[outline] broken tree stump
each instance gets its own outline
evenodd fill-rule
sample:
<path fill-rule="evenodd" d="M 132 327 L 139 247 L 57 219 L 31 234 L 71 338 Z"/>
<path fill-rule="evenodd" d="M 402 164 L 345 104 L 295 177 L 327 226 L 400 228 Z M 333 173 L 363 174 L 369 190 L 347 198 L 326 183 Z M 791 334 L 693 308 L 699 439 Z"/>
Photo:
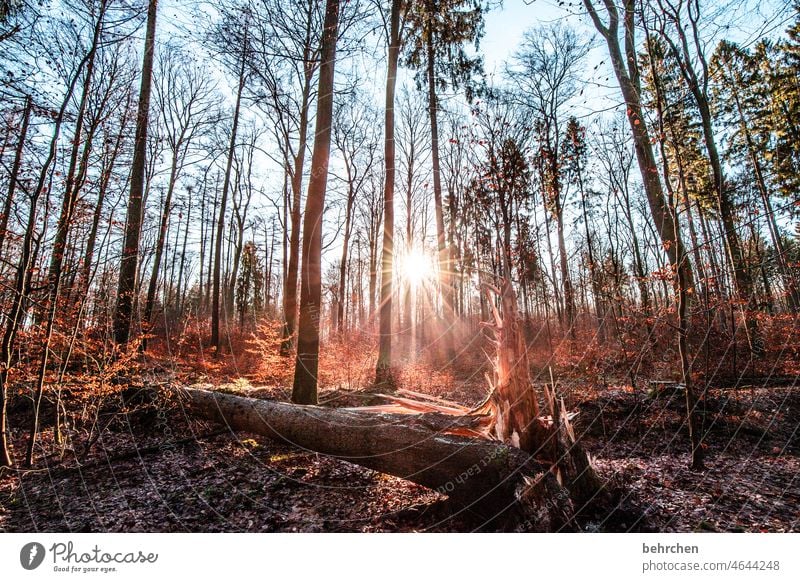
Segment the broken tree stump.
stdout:
<path fill-rule="evenodd" d="M 539 416 L 538 396 L 531 380 L 527 346 L 520 325 L 516 297 L 511 282 L 507 278 L 502 280 L 500 289 L 484 283 L 492 310 L 494 322 L 483 324 L 494 332 L 495 356 L 492 362 L 493 376 L 487 378 L 491 388 L 490 394 L 479 410 L 492 417 L 492 434 L 500 440 L 522 449 L 550 467 L 558 482 L 569 490 L 572 501 L 580 506 L 590 502 L 601 492 L 601 485 L 587 454 L 577 441 L 563 401 L 558 399 L 551 370 L 551 387 L 545 387 L 544 399 L 550 414 L 550 419 Z M 501 308 L 502 316 L 495 305 L 495 297 Z"/>

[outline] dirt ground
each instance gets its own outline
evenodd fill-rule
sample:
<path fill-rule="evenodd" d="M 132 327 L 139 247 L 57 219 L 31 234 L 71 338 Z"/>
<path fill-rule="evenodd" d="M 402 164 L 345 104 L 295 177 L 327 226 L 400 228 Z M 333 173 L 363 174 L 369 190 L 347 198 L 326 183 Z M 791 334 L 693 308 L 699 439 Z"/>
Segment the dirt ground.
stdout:
<path fill-rule="evenodd" d="M 85 437 L 59 460 L 50 430 L 44 430 L 44 447 L 55 452 L 34 470 L 7 472 L 0 478 L 0 531 L 85 532 L 344 532 L 471 531 L 482 527 L 468 511 L 454 509 L 440 495 L 412 483 L 248 434 L 234 434 L 223 427 L 190 419 L 179 402 L 139 402 L 128 392 L 124 414 L 111 406 L 101 410 L 99 437 L 85 456 Z M 584 531 L 710 531 L 787 532 L 800 530 L 800 395 L 792 385 L 710 390 L 704 402 L 706 470 L 698 472 L 689 471 L 682 391 L 670 386 L 659 393 L 617 385 L 590 392 L 578 384 L 562 386 L 569 408 L 579 411 L 575 426 L 610 494 L 602 507 L 579 508 L 578 519 Z M 468 405 L 481 398 L 480 388 L 457 383 L 431 391 Z M 326 406 L 353 406 L 365 401 L 362 393 L 329 389 L 320 396 Z M 229 388 L 253 397 L 286 398 L 285 390 L 254 387 L 242 383 Z M 25 410 L 11 410 L 13 427 L 26 426 Z M 15 451 L 25 450 L 21 431 L 16 431 Z"/>

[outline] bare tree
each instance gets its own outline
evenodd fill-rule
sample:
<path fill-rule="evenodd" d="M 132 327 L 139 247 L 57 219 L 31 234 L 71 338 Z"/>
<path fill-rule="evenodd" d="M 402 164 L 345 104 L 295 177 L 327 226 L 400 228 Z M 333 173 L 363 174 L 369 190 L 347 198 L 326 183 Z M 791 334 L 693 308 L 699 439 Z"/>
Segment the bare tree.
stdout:
<path fill-rule="evenodd" d="M 319 339 L 321 308 L 321 284 L 322 225 L 327 183 L 333 113 L 334 79 L 340 5 L 339 0 L 327 0 L 321 48 L 321 59 L 318 90 L 316 127 L 312 163 L 312 173 L 306 203 L 303 231 L 303 256 L 301 296 L 297 351 L 292 401 L 301 404 L 317 404 L 317 378 L 319 359 Z"/>
<path fill-rule="evenodd" d="M 627 108 L 627 114 L 634 141 L 635 150 L 651 213 L 675 277 L 678 312 L 678 345 L 682 379 L 685 387 L 687 415 L 689 421 L 692 456 L 691 467 L 700 469 L 704 463 L 695 390 L 691 383 L 687 342 L 689 320 L 688 315 L 689 292 L 694 286 L 690 262 L 682 241 L 679 225 L 675 216 L 675 209 L 668 205 L 661 183 L 646 119 L 643 115 L 641 93 L 640 73 L 637 61 L 635 37 L 636 0 L 623 0 L 622 22 L 625 50 L 625 59 L 620 46 L 620 12 L 612 0 L 603 0 L 607 16 L 607 23 L 603 22 L 592 0 L 583 0 L 584 5 L 598 31 L 605 40 L 611 59 L 611 63 Z"/>
<path fill-rule="evenodd" d="M 347 103 L 339 108 L 336 112 L 333 130 L 333 142 L 340 154 L 344 165 L 346 198 L 341 259 L 339 267 L 338 294 L 339 300 L 335 317 L 338 332 L 342 334 L 345 330 L 347 277 L 351 238 L 353 229 L 353 217 L 357 199 L 362 193 L 373 170 L 378 143 L 373 132 L 375 126 L 376 116 L 367 104 L 361 102 L 358 94 L 354 94 Z"/>
<path fill-rule="evenodd" d="M 574 292 L 569 269 L 565 235 L 564 214 L 567 190 L 564 183 L 563 151 L 566 134 L 567 107 L 583 88 L 578 73 L 590 45 L 591 39 L 581 39 L 573 29 L 558 24 L 534 29 L 526 33 L 521 47 L 514 56 L 514 66 L 508 70 L 515 88 L 515 98 L 534 111 L 539 154 L 541 158 L 542 181 L 548 209 L 552 214 L 556 223 L 561 281 L 564 299 L 565 328 L 574 336 L 575 318 L 575 305 Z"/>
<path fill-rule="evenodd" d="M 391 386 L 394 381 L 392 374 L 392 319 L 394 240 L 394 209 L 395 171 L 395 98 L 398 62 L 401 45 L 401 13 L 403 9 L 401 0 L 391 0 L 389 18 L 385 23 L 388 52 L 385 101 L 384 190 L 383 202 L 384 206 L 379 315 L 379 352 L 376 367 L 375 385 Z"/>
<path fill-rule="evenodd" d="M 127 206 L 125 234 L 123 244 L 114 320 L 114 337 L 117 344 L 124 345 L 129 341 L 136 289 L 140 241 L 143 211 L 143 199 L 145 188 L 145 179 L 148 127 L 154 55 L 158 0 L 149 0 L 138 106 L 134 148 L 134 156 L 131 171 L 130 193 Z"/>
<path fill-rule="evenodd" d="M 733 272 L 736 292 L 741 303 L 752 309 L 754 305 L 753 285 L 752 278 L 745 262 L 735 222 L 734 209 L 729 197 L 713 124 L 710 102 L 709 85 L 711 77 L 709 65 L 701 38 L 700 22 L 701 12 L 698 0 L 656 0 L 658 12 L 663 18 L 659 36 L 670 48 L 671 55 L 679 65 L 680 72 L 699 112 L 706 149 L 713 174 L 717 208 L 723 225 L 727 255 Z M 763 353 L 763 341 L 759 334 L 757 320 L 745 314 L 746 327 L 751 351 L 757 355 Z"/>
<path fill-rule="evenodd" d="M 170 154 L 170 166 L 166 192 L 148 287 L 143 319 L 144 325 L 149 326 L 152 318 L 158 280 L 172 207 L 173 194 L 185 168 L 197 161 L 198 142 L 210 124 L 216 122 L 219 102 L 215 84 L 200 68 L 193 64 L 187 55 L 181 53 L 177 47 L 167 44 L 160 54 L 157 79 L 155 83 L 155 106 L 161 121 L 163 136 Z M 147 337 L 142 340 L 142 350 L 146 349 Z"/>
<path fill-rule="evenodd" d="M 213 281 L 211 323 L 211 344 L 219 355 L 220 350 L 220 305 L 222 289 L 221 275 L 222 263 L 222 247 L 225 224 L 225 216 L 227 209 L 227 201 L 231 185 L 232 168 L 236 151 L 238 128 L 240 120 L 242 97 L 247 78 L 247 57 L 249 46 L 248 34 L 249 28 L 249 13 L 245 13 L 244 34 L 237 54 L 239 63 L 238 70 L 237 87 L 224 176 L 220 203 L 218 213 L 213 263 Z"/>

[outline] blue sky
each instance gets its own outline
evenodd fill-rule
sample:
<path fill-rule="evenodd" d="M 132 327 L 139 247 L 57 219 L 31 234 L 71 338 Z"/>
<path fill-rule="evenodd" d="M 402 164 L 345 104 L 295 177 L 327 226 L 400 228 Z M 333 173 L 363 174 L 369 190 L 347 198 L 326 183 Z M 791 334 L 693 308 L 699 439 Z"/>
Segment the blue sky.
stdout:
<path fill-rule="evenodd" d="M 577 23 L 575 18 L 570 16 L 564 9 L 558 7 L 555 3 L 542 0 L 505 0 L 502 8 L 491 11 L 486 15 L 486 34 L 480 45 L 481 49 L 485 56 L 486 69 L 488 73 L 496 71 L 498 75 L 502 72 L 502 63 L 510 57 L 518 46 L 524 31 L 534 26 L 566 18 Z"/>

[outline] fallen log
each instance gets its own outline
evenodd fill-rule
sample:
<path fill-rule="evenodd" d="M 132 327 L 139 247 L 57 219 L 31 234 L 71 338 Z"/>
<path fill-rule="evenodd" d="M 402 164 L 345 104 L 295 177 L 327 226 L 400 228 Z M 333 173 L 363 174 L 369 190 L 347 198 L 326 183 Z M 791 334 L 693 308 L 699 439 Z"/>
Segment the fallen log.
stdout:
<path fill-rule="evenodd" d="M 544 531 L 573 529 L 571 495 L 559 485 L 550 468 L 522 450 L 495 440 L 470 438 L 447 432 L 449 428 L 462 429 L 470 417 L 444 415 L 439 413 L 401 414 L 295 405 L 281 402 L 248 398 L 211 390 L 190 387 L 182 390 L 193 414 L 227 425 L 232 431 L 245 431 L 263 435 L 305 450 L 319 453 L 408 480 L 444 494 L 493 528 L 512 529 L 522 526 L 525 530 Z"/>
<path fill-rule="evenodd" d="M 491 390 L 482 404 L 472 409 L 408 391 L 401 395 L 380 395 L 385 404 L 357 408 L 335 409 L 258 400 L 197 388 L 186 389 L 190 405 L 197 415 L 228 424 L 231 429 L 252 432 L 275 438 L 308 451 L 320 453 L 409 480 L 439 492 L 463 506 L 492 527 L 540 531 L 574 529 L 573 503 L 585 508 L 603 490 L 588 457 L 576 439 L 563 400 L 557 399 L 555 382 L 545 391 L 550 418 L 540 417 L 536 391 L 531 383 L 527 349 L 518 319 L 515 294 L 507 277 L 500 288 L 485 287 L 501 300 L 502 317 L 491 300 L 496 351 L 492 364 L 494 374 L 488 377 Z"/>

